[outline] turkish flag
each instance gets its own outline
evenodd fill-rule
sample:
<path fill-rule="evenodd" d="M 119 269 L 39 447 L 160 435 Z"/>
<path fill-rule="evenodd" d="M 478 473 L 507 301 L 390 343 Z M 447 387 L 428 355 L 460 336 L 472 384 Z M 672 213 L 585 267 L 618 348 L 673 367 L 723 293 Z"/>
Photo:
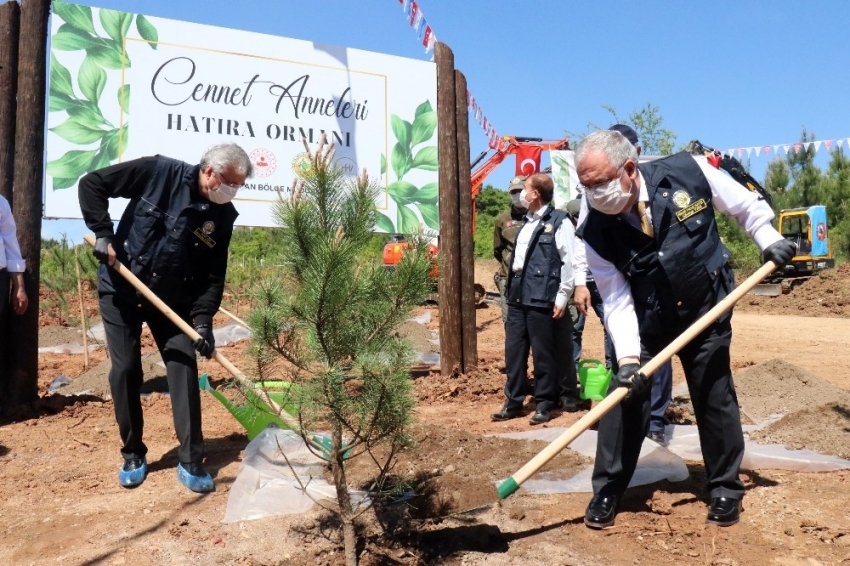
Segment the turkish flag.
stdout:
<path fill-rule="evenodd" d="M 526 176 L 531 175 L 540 171 L 542 148 L 539 146 L 518 146 L 516 154 L 516 176 Z"/>

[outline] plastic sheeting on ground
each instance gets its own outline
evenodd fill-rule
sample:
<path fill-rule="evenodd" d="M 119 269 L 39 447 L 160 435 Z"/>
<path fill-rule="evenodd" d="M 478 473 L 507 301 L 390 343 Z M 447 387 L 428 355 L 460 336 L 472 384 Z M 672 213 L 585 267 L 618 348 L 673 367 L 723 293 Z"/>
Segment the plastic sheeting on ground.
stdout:
<path fill-rule="evenodd" d="M 68 343 L 54 346 L 40 347 L 37 349 L 39 354 L 45 353 L 62 354 L 82 354 L 85 352 L 85 348 L 78 341 L 74 341 Z M 99 348 L 98 344 L 88 344 L 88 351 L 90 352 Z"/>
<path fill-rule="evenodd" d="M 300 436 L 291 431 L 272 427 L 268 427 L 256 436 L 247 446 L 234 483 L 230 489 L 224 519 L 225 523 L 263 518 L 268 516 L 303 513 L 310 509 L 316 500 L 327 499 L 336 500 L 335 487 L 322 478 L 325 462 L 311 453 Z M 352 503 L 356 505 L 365 499 L 365 492 L 352 491 Z M 307 492 L 302 489 L 295 477 L 294 470 Z"/>
<path fill-rule="evenodd" d="M 669 440 L 669 448 L 665 449 L 649 439 L 644 441 L 637 467 L 629 486 L 645 485 L 665 479 L 672 481 L 685 481 L 689 476 L 685 460 L 701 461 L 702 457 L 697 427 L 693 425 L 668 425 L 666 435 Z M 805 472 L 820 472 L 850 469 L 850 461 L 806 450 L 788 450 L 779 444 L 761 445 L 747 439 L 742 465 L 743 469 L 776 469 Z M 592 492 L 591 481 L 592 465 L 570 478 L 560 479 L 546 476 L 546 472 L 535 475 L 522 485 L 526 490 L 533 493 L 559 493 Z M 562 427 L 555 427 L 545 429 L 495 435 L 506 438 L 553 441 L 568 429 Z M 569 448 L 591 458 L 595 457 L 597 436 L 596 431 L 585 431 L 570 444 Z M 753 430 L 760 427 L 750 426 L 744 430 Z"/>

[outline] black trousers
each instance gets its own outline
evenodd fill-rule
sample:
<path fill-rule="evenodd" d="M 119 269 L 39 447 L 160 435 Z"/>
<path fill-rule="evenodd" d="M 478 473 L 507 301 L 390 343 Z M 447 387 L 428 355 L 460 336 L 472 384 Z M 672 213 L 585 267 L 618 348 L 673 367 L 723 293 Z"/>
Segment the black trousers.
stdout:
<path fill-rule="evenodd" d="M 130 303 L 115 295 L 101 293 L 99 297 L 100 308 L 112 365 L 109 382 L 122 443 L 121 452 L 125 459 L 144 457 L 148 450 L 142 439 L 144 422 L 139 390 L 143 382 L 140 337 L 143 322 L 147 322 L 165 364 L 176 434 L 180 444 L 178 452 L 179 460 L 184 463 L 200 462 L 203 456 L 203 445 L 200 396 L 196 355 L 190 339 L 159 311 L 145 301 L 141 305 Z M 184 319 L 188 319 L 188 312 L 174 311 Z"/>
<path fill-rule="evenodd" d="M 527 389 L 528 357 L 530 348 L 533 357 L 535 385 L 533 393 L 537 410 L 552 410 L 558 406 L 559 397 L 566 395 L 576 396 L 577 386 L 572 358 L 572 322 L 568 312 L 559 319 L 552 318 L 552 308 L 542 308 L 522 306 L 510 301 L 505 326 L 505 354 L 507 378 L 505 389 L 508 408 L 519 408 L 523 403 L 527 394 L 532 394 Z M 519 291 L 519 284 L 509 288 L 509 293 Z"/>
<path fill-rule="evenodd" d="M 744 440 L 741 426 L 739 408 L 730 366 L 731 315 L 727 315 L 705 330 L 678 353 L 688 385 L 697 423 L 707 478 L 707 488 L 710 497 L 744 498 L 744 487 L 738 474 L 744 451 Z M 634 473 L 643 441 L 649 426 L 650 414 L 650 387 L 644 395 L 625 404 L 620 403 L 599 421 L 598 442 L 592 482 L 594 493 L 620 496 L 625 490 Z M 661 336 L 642 336 L 641 364 L 644 364 L 675 338 L 676 334 Z M 613 380 L 609 392 L 617 387 Z"/>

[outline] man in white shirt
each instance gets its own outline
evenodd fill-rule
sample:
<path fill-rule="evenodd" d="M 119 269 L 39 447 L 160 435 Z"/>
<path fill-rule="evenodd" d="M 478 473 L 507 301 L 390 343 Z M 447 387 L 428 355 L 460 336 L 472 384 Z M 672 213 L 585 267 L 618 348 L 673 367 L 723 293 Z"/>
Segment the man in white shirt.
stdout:
<path fill-rule="evenodd" d="M 10 308 L 16 315 L 22 315 L 28 307 L 28 298 L 26 294 L 23 275 L 26 267 L 25 261 L 22 257 L 19 244 L 16 236 L 16 227 L 10 206 L 6 198 L 0 195 L 0 379 L 7 374 L 8 352 L 6 351 L 8 342 L 8 312 Z M 11 285 L 11 301 L 10 298 L 10 283 Z"/>
<path fill-rule="evenodd" d="M 714 217 L 715 209 L 732 216 L 763 251 L 764 259 L 782 266 L 792 259 L 795 248 L 772 227 L 773 212 L 764 201 L 706 162 L 704 158 L 681 153 L 638 166 L 636 149 L 620 132 L 598 131 L 589 135 L 576 150 L 576 168 L 589 208 L 585 218 L 580 219 L 578 233 L 586 243 L 587 260 L 603 299 L 606 327 L 611 336 L 620 368 L 611 388 L 628 387 L 628 397 L 601 419 L 592 481 L 594 494 L 586 511 L 585 524 L 593 529 L 613 525 L 617 505 L 632 477 L 649 423 L 650 400 L 648 379 L 639 373 L 640 365 L 647 362 L 734 289 L 734 276 L 728 264 L 729 252 L 720 240 Z M 679 351 L 698 425 L 710 500 L 707 522 L 721 527 L 738 523 L 744 489 L 738 473 L 745 446 L 730 365 L 731 309 Z"/>
<path fill-rule="evenodd" d="M 526 384 L 529 347 L 532 352 L 534 364 L 536 413 L 531 417 L 531 424 L 545 423 L 551 419 L 551 411 L 557 407 L 563 397 L 570 397 L 574 407 L 577 387 L 575 379 L 569 380 L 569 366 L 572 362 L 571 319 L 565 315 L 568 299 L 572 291 L 573 277 L 571 257 L 574 229 L 565 212 L 554 208 L 551 203 L 554 191 L 553 180 L 546 175 L 538 173 L 529 177 L 520 195 L 520 204 L 528 209 L 524 223 L 517 236 L 513 257 L 510 262 L 511 272 L 506 287 L 508 314 L 505 326 L 506 341 L 505 350 L 507 380 L 505 388 L 506 402 L 500 411 L 492 416 L 493 420 L 502 421 L 522 416 L 522 405 L 528 392 Z"/>

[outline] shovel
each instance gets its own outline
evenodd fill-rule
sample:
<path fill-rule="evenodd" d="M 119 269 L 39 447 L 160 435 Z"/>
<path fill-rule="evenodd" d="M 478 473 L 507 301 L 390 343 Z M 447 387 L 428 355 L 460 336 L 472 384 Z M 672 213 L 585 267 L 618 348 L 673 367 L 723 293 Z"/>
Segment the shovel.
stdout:
<path fill-rule="evenodd" d="M 605 415 L 626 397 L 628 389 L 620 386 L 612 392 L 603 400 L 515 473 L 500 484 L 497 490 L 500 499 L 504 499 L 516 492 L 523 483 L 591 426 Z M 639 371 L 644 375 L 649 376 L 729 309 L 745 294 L 776 269 L 776 264 L 771 261 L 766 263 L 708 312 L 697 320 L 682 334 L 643 366 Z"/>
<path fill-rule="evenodd" d="M 154 306 L 159 310 L 193 341 L 198 340 L 200 336 L 191 325 L 182 319 L 128 269 L 120 261 L 116 260 L 112 268 L 121 275 Z M 264 389 L 255 389 L 252 381 L 229 361 L 222 353 L 215 349 L 212 354 L 213 358 L 226 369 L 244 386 L 249 390 L 255 391 L 266 404 L 273 409 L 278 417 L 293 431 L 297 431 L 301 428 L 298 420 L 283 410 L 280 405 L 271 398 Z M 310 435 L 306 437 L 311 444 L 321 452 L 326 453 L 327 449 L 322 444 L 319 439 L 315 439 Z M 94 237 L 88 234 L 84 236 L 85 242 L 94 248 L 95 242 Z"/>

